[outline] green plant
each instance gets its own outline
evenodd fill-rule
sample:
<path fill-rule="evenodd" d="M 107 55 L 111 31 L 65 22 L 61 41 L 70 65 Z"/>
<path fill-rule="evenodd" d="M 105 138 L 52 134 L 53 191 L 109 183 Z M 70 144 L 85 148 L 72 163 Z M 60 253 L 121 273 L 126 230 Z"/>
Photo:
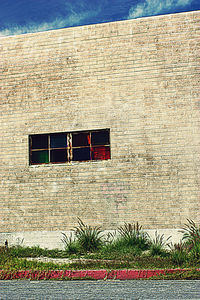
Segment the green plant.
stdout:
<path fill-rule="evenodd" d="M 38 246 L 29 247 L 21 246 L 13 246 L 8 248 L 10 254 L 14 257 L 19 257 L 23 258 L 28 257 L 39 257 L 43 256 L 48 257 L 63 257 L 64 254 L 62 250 L 56 249 L 46 249 L 41 248 Z"/>
<path fill-rule="evenodd" d="M 136 224 L 125 223 L 122 226 L 118 227 L 118 232 L 120 236 L 119 239 L 121 238 L 122 242 L 128 246 L 137 247 L 141 249 L 141 250 L 145 250 L 149 248 L 149 235 L 145 232 L 142 230 L 142 226 L 137 222 Z"/>
<path fill-rule="evenodd" d="M 74 228 L 75 237 L 76 237 L 79 244 L 82 250 L 87 251 L 94 251 L 98 250 L 103 243 L 103 237 L 101 227 L 94 226 L 94 227 L 89 226 L 84 224 L 82 220 L 79 217 L 78 220 L 78 226 Z"/>
<path fill-rule="evenodd" d="M 63 242 L 66 253 L 70 255 L 72 254 L 76 254 L 78 253 L 80 249 L 78 248 L 80 248 L 78 242 L 76 241 L 75 240 L 72 236 L 72 235 L 71 233 L 69 237 L 64 233 L 62 233 L 63 237 L 61 240 Z"/>
<path fill-rule="evenodd" d="M 194 269 L 188 270 L 176 270 L 176 271 L 172 273 L 170 271 L 170 273 L 166 271 L 166 273 L 151 277 L 149 280 L 200 280 L 200 271 L 193 268 Z"/>
<path fill-rule="evenodd" d="M 128 242 L 122 238 L 118 238 L 110 244 L 105 245 L 101 250 L 101 253 L 104 258 L 109 259 L 131 259 L 136 256 L 140 256 L 142 254 L 142 250 L 137 246 L 133 246 L 126 243 Z"/>
<path fill-rule="evenodd" d="M 188 257 L 185 245 L 186 244 L 181 241 L 178 243 L 172 244 L 172 243 L 168 245 L 170 249 L 170 256 L 172 260 L 175 264 L 179 266 L 187 262 L 188 258 Z"/>
<path fill-rule="evenodd" d="M 106 244 L 112 244 L 116 238 L 116 232 L 115 230 L 112 234 L 112 232 L 108 232 L 105 236 L 103 242 Z"/>
<path fill-rule="evenodd" d="M 155 238 L 151 239 L 150 254 L 150 255 L 155 256 L 166 256 L 167 254 L 166 247 L 168 244 L 168 242 L 171 237 L 172 236 L 168 237 L 165 241 L 164 236 L 164 234 L 161 235 L 157 233 L 157 230 L 155 233 Z"/>
<path fill-rule="evenodd" d="M 170 257 L 171 255 L 172 260 L 175 264 L 179 266 L 183 264 L 187 261 L 188 257 L 186 251 L 185 251 L 174 250 L 170 252 Z"/>
<path fill-rule="evenodd" d="M 190 253 L 190 257 L 193 259 L 200 259 L 200 224 L 198 227 L 195 223 L 195 222 L 187 218 L 188 224 L 184 224 L 184 227 L 179 231 L 183 233 L 183 237 L 182 240 L 185 241 L 185 244 L 189 253 Z"/>

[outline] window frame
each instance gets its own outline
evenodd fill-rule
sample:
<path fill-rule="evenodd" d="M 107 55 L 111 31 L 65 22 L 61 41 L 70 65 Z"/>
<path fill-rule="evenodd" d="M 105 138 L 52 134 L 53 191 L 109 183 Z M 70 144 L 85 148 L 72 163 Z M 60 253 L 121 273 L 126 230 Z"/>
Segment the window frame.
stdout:
<path fill-rule="evenodd" d="M 62 164 L 66 164 L 68 163 L 93 161 L 102 160 L 107 160 L 111 159 L 110 135 L 110 128 L 105 129 L 87 130 L 83 131 L 65 132 L 58 132 L 42 134 L 35 134 L 29 135 L 29 166 L 36 165 L 43 165 Z M 57 135 L 66 135 L 66 146 L 56 147 L 57 146 L 52 147 L 51 142 L 51 138 Z M 80 135 L 81 138 L 81 134 L 87 136 L 88 140 L 88 144 L 85 145 L 73 146 L 73 136 Z M 48 138 L 48 144 L 46 148 L 42 148 L 32 147 L 33 142 L 34 138 L 37 141 L 43 136 Z M 106 143 L 100 144 L 92 144 L 92 136 L 96 134 L 105 135 Z M 53 150 L 55 154 L 60 150 L 66 150 L 66 160 L 60 161 L 55 159 L 56 155 L 53 160 Z M 73 159 L 75 156 L 75 152 L 83 153 L 88 151 L 85 149 L 88 149 L 89 153 L 89 159 Z M 40 162 L 40 157 L 39 152 L 46 151 L 48 157 L 46 157 L 47 161 Z M 98 150 L 100 155 L 95 157 L 94 153 L 98 154 Z M 33 159 L 34 152 L 36 159 Z M 94 148 L 96 150 L 97 147 L 97 152 L 94 152 Z M 84 149 L 79 151 L 76 149 Z M 100 153 L 102 150 L 104 154 Z M 37 159 L 37 153 L 38 155 L 38 162 Z"/>

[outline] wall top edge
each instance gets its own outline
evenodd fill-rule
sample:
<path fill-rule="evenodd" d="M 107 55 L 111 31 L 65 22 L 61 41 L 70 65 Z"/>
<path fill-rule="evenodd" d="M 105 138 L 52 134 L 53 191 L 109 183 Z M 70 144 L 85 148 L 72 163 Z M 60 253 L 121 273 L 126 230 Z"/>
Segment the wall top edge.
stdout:
<path fill-rule="evenodd" d="M 0 36 L 0 40 L 5 39 L 22 38 L 24 37 L 25 38 L 28 36 L 46 35 L 46 34 L 50 33 L 66 31 L 75 31 L 83 28 L 85 29 L 93 27 L 93 28 L 97 27 L 110 26 L 110 24 L 117 24 L 122 23 L 120 24 L 127 23 L 135 23 L 143 21 L 147 21 L 151 19 L 160 19 L 158 18 L 164 19 L 176 17 L 178 15 L 196 15 L 200 14 L 200 10 L 196 10 L 194 11 L 184 12 L 169 14 L 159 15 L 153 16 L 143 17 L 132 19 L 122 20 L 118 21 L 97 23 L 86 25 L 80 25 L 76 26 L 68 27 L 57 29 L 41 31 L 37 32 L 20 34 L 16 35 L 4 36 Z"/>

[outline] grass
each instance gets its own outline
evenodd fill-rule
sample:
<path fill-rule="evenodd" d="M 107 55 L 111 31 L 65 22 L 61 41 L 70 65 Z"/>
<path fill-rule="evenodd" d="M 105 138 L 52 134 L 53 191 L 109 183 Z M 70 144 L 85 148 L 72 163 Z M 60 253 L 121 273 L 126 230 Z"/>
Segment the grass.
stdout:
<path fill-rule="evenodd" d="M 167 273 L 164 275 L 162 274 L 155 277 L 149 278 L 149 280 L 200 280 L 200 272 L 198 270 L 194 269 L 190 270 L 178 271 L 174 273 Z"/>
<path fill-rule="evenodd" d="M 193 260 L 181 261 L 181 263 L 178 261 L 173 259 L 171 255 L 165 257 L 159 256 L 151 256 L 149 251 L 143 253 L 139 255 L 134 253 L 132 248 L 128 248 L 123 251 L 118 252 L 117 250 L 112 252 L 106 251 L 107 248 L 103 250 L 101 249 L 94 253 L 86 253 L 81 256 L 69 255 L 68 257 L 71 259 L 77 259 L 70 263 L 62 264 L 55 263 L 51 262 L 46 263 L 44 262 L 30 260 L 15 256 L 18 252 L 13 250 L 13 247 L 6 250 L 2 247 L 0 251 L 0 269 L 7 270 L 56 270 L 97 269 L 157 269 L 182 268 L 200 268 L 200 260 Z M 63 253 L 60 253 L 60 257 L 65 257 L 66 254 L 64 250 Z M 45 249 L 46 253 L 50 252 L 48 256 L 52 255 L 52 251 Z M 23 252 L 27 253 L 27 249 L 25 247 Z M 23 253 L 21 248 L 20 256 Z M 36 253 L 33 250 L 34 258 Z M 41 249 L 41 253 L 43 253 Z"/>
<path fill-rule="evenodd" d="M 0 269 L 9 270 L 48 270 L 53 269 L 51 270 L 60 269 L 64 270 L 67 269 L 73 269 L 71 270 L 78 269 L 110 269 L 133 268 L 143 268 L 155 266 L 155 260 L 152 264 L 149 264 L 149 259 L 148 261 L 148 265 L 146 260 L 137 259 L 134 260 L 87 260 L 86 261 L 80 260 L 69 264 L 57 265 L 59 264 L 50 263 L 46 263 L 34 261 L 29 261 L 25 259 L 21 259 L 13 257 L 11 257 L 8 255 L 7 259 L 3 261 L 1 259 L 0 268 Z M 163 266 L 162 262 L 159 266 L 159 267 L 163 268 Z M 156 268 L 157 266 L 157 260 L 156 262 Z"/>
<path fill-rule="evenodd" d="M 168 240 L 156 233 L 155 238 L 151 239 L 138 223 L 132 225 L 126 223 L 117 230 L 118 235 L 106 237 L 102 235 L 102 231 L 100 227 L 93 227 L 85 225 L 79 218 L 78 226 L 74 230 L 74 238 L 63 235 L 64 250 L 54 249 L 53 250 L 43 249 L 37 246 L 33 247 L 25 247 L 19 246 L 6 248 L 0 246 L 0 269 L 9 271 L 26 270 L 36 270 L 40 271 L 57 270 L 63 270 L 104 269 L 108 270 L 117 269 L 172 269 L 181 268 L 192 269 L 191 272 L 187 271 L 187 273 L 177 275 L 187 279 L 192 278 L 198 279 L 199 273 L 193 269 L 200 268 L 200 261 L 198 249 L 199 245 L 199 228 L 191 221 L 186 227 L 184 238 L 180 243 L 172 245 L 166 250 Z M 39 261 L 27 260 L 28 257 L 42 257 L 54 258 L 68 258 L 73 261 L 69 263 L 61 264 L 50 262 L 47 263 Z M 175 274 L 167 274 L 165 278 L 177 278 Z"/>
<path fill-rule="evenodd" d="M 41 256 L 53 258 L 62 258 L 67 257 L 67 254 L 63 251 L 58 249 L 54 249 L 52 250 L 40 248 L 39 246 L 27 247 L 19 246 L 15 246 L 17 247 L 10 247 L 9 250 L 10 255 L 16 257 L 20 258 L 21 256 L 22 258 L 29 257 L 41 257 Z"/>
<path fill-rule="evenodd" d="M 168 237 L 165 241 L 164 236 L 164 234 L 160 235 L 159 235 L 156 230 L 155 235 L 155 239 L 154 237 L 151 241 L 150 250 L 150 255 L 153 256 L 163 256 L 163 257 L 168 255 L 169 254 L 166 250 L 166 246 L 168 246 L 168 242 L 171 237 Z"/>
<path fill-rule="evenodd" d="M 79 217 L 78 220 L 78 226 L 74 228 L 74 233 L 79 245 L 80 249 L 80 250 L 87 251 L 96 251 L 102 246 L 103 242 L 103 237 L 101 227 L 97 227 L 97 226 L 94 227 L 86 225 L 83 222 Z"/>

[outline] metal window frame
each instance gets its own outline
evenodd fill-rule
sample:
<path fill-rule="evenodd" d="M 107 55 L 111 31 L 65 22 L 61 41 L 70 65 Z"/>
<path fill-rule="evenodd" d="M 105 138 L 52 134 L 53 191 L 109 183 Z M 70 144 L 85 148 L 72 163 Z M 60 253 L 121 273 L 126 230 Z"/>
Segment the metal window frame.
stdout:
<path fill-rule="evenodd" d="M 87 130 L 83 131 L 65 132 L 43 133 L 45 134 L 35 134 L 29 135 L 29 165 L 33 165 L 60 164 L 64 164 L 72 162 L 81 162 L 94 161 L 98 161 L 93 159 L 92 158 L 92 152 L 91 148 L 94 147 L 109 147 L 109 151 L 111 152 L 110 147 L 110 130 L 111 129 L 107 128 L 105 129 Z M 109 134 L 109 144 L 96 145 L 92 145 L 91 140 L 91 136 L 93 132 L 103 132 L 107 131 Z M 80 134 L 82 133 L 86 134 L 87 132 L 90 136 L 90 141 L 89 145 L 85 146 L 79 146 L 73 147 L 72 144 L 72 135 L 75 134 Z M 66 147 L 51 148 L 50 144 L 51 140 L 50 139 L 52 134 L 66 134 L 66 139 L 67 143 Z M 66 149 L 67 153 L 67 160 L 64 162 L 51 162 L 50 159 L 51 158 L 50 154 L 51 150 L 58 150 L 61 149 Z M 41 136 L 43 135 L 47 135 L 48 137 L 48 148 L 40 148 L 32 149 L 32 137 L 35 136 Z M 90 150 L 90 160 L 77 160 L 73 161 L 73 149 L 79 149 L 81 148 L 89 148 Z M 41 163 L 37 162 L 37 163 L 32 162 L 32 153 L 39 151 L 48 151 L 48 155 L 49 161 L 48 163 L 43 162 Z M 110 158 L 108 159 L 111 159 L 111 154 L 110 152 Z"/>

